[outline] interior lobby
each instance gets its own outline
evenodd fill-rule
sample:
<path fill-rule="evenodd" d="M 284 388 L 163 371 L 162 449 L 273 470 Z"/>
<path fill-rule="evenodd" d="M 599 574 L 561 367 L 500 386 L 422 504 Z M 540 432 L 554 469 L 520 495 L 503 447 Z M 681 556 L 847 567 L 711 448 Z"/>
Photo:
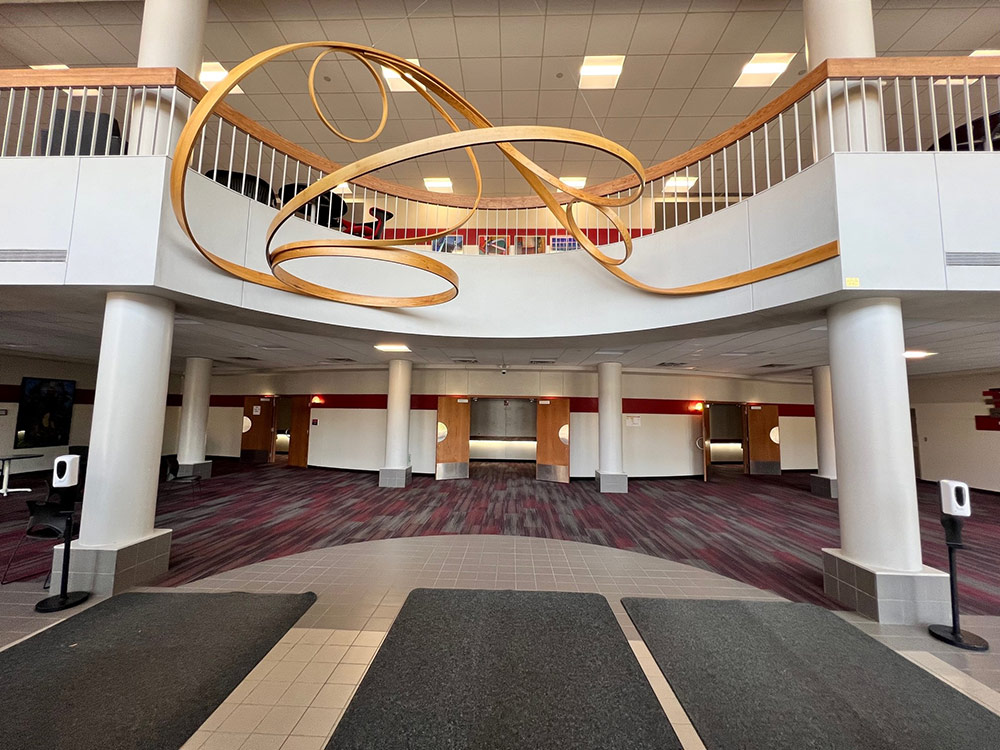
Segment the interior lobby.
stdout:
<path fill-rule="evenodd" d="M 1000 214 L 1000 4 L 986 0 L 98 0 L 0 3 L 0 567 L 1 747 L 310 750 L 361 748 L 977 749 L 1000 746 Z"/>

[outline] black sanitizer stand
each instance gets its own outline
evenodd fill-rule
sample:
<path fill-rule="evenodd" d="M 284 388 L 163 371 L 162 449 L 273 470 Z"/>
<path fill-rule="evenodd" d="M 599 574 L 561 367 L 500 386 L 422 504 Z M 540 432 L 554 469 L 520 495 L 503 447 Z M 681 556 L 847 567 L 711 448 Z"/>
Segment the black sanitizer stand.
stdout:
<path fill-rule="evenodd" d="M 964 521 L 963 517 L 942 513 L 942 519 L 948 548 L 951 597 L 952 625 L 932 625 L 928 628 L 930 635 L 937 639 L 963 649 L 973 651 L 988 651 L 989 643 L 982 638 L 960 628 L 960 622 L 956 557 L 956 550 L 963 548 L 961 534 Z"/>
<path fill-rule="evenodd" d="M 62 560 L 62 576 L 59 594 L 45 598 L 35 605 L 35 611 L 42 613 L 51 613 L 65 610 L 85 602 L 90 596 L 90 592 L 82 591 L 68 592 L 70 569 L 71 542 L 73 531 L 73 520 L 76 502 L 81 494 L 78 484 L 79 466 L 79 456 L 69 455 L 56 458 L 53 473 L 53 494 L 59 497 L 59 504 L 56 512 L 65 519 L 64 536 L 64 548 Z"/>

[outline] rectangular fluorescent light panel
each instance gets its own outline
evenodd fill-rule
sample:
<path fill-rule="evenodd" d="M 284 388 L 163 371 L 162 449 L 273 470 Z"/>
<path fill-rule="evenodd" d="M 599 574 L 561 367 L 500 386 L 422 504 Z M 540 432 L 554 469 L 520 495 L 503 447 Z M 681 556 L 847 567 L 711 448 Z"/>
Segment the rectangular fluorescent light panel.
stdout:
<path fill-rule="evenodd" d="M 394 352 L 407 353 L 411 351 L 407 345 L 403 344 L 378 344 L 373 347 L 382 352 Z"/>
<path fill-rule="evenodd" d="M 784 73 L 790 63 L 795 58 L 795 53 L 756 53 L 742 69 L 741 73 L 734 86 L 739 87 L 770 87 Z"/>
<path fill-rule="evenodd" d="M 694 187 L 698 180 L 698 176 L 688 176 L 674 175 L 664 181 L 662 193 L 669 193 L 676 192 L 681 193 L 686 193 Z"/>
<path fill-rule="evenodd" d="M 45 65 L 34 65 L 28 66 L 34 70 L 67 70 L 68 66 L 64 64 L 47 64 Z"/>
<path fill-rule="evenodd" d="M 973 57 L 985 57 L 1000 56 L 1000 49 L 983 49 L 974 51 L 968 56 Z"/>
<path fill-rule="evenodd" d="M 620 76 L 622 72 L 625 55 L 612 55 L 610 56 L 586 56 L 580 70 L 579 89 L 614 89 L 617 85 Z"/>
<path fill-rule="evenodd" d="M 390 91 L 397 92 L 415 92 L 414 84 L 404 78 L 396 71 L 384 66 L 380 66 L 385 80 Z M 420 64 L 419 59 L 415 58 L 407 58 L 407 61 L 416 65 Z M 415 85 L 425 88 L 422 84 L 416 83 Z"/>
<path fill-rule="evenodd" d="M 444 193 L 453 193 L 453 185 L 450 178 L 444 177 L 446 178 L 424 178 L 424 184 L 426 189 L 431 192 Z"/>
<path fill-rule="evenodd" d="M 209 88 L 221 81 L 229 74 L 228 70 L 218 62 L 203 62 L 199 75 L 199 81 L 204 87 Z M 232 89 L 231 93 L 236 94 L 241 94 L 245 92 L 237 85 Z"/>
<path fill-rule="evenodd" d="M 587 179 L 586 177 L 559 177 L 559 180 L 574 189 L 581 189 L 586 186 Z"/>
<path fill-rule="evenodd" d="M 921 350 L 906 350 L 903 356 L 907 359 L 921 359 L 932 356 L 936 355 L 938 353 Z"/>

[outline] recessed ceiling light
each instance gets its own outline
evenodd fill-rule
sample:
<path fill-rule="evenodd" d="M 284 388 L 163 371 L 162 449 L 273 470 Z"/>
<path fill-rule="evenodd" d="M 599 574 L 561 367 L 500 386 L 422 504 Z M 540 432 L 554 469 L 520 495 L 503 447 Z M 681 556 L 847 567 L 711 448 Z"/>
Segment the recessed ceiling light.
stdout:
<path fill-rule="evenodd" d="M 615 357 L 622 356 L 625 352 L 617 350 L 599 350 L 595 352 L 595 355 L 604 356 L 613 356 Z"/>
<path fill-rule="evenodd" d="M 938 353 L 921 350 L 905 350 L 903 356 L 907 359 L 921 359 L 932 356 L 934 356 Z"/>
<path fill-rule="evenodd" d="M 586 186 L 587 178 L 585 177 L 560 177 L 558 179 L 570 187 L 576 189 L 581 189 Z"/>
<path fill-rule="evenodd" d="M 444 193 L 453 193 L 453 185 L 451 179 L 447 177 L 443 178 L 424 178 L 424 184 L 426 189 L 431 192 Z"/>
<path fill-rule="evenodd" d="M 378 344 L 373 346 L 377 350 L 384 352 L 401 352 L 405 353 L 411 351 L 407 345 L 403 344 Z"/>
<path fill-rule="evenodd" d="M 203 62 L 199 75 L 199 82 L 208 89 L 217 83 L 223 80 L 230 72 L 218 62 Z M 230 92 L 234 94 L 241 94 L 245 92 L 237 85 Z"/>
<path fill-rule="evenodd" d="M 390 90 L 396 92 L 415 92 L 415 85 L 424 88 L 422 84 L 416 82 L 412 82 L 393 69 L 381 66 L 383 76 Z M 407 58 L 407 61 L 416 65 L 420 64 L 419 59 L 415 58 Z"/>
<path fill-rule="evenodd" d="M 1000 56 L 1000 49 L 983 49 L 974 51 L 968 56 L 973 57 L 979 57 Z"/>
<path fill-rule="evenodd" d="M 790 63 L 795 58 L 795 53 L 756 53 L 742 69 L 741 73 L 734 86 L 739 87 L 769 87 L 784 73 Z"/>
<path fill-rule="evenodd" d="M 34 70 L 67 70 L 68 66 L 64 64 L 48 64 L 46 65 L 34 65 L 28 66 Z"/>
<path fill-rule="evenodd" d="M 616 87 L 623 68 L 625 55 L 612 55 L 610 56 L 586 56 L 580 70 L 579 89 L 612 89 Z"/>
<path fill-rule="evenodd" d="M 730 352 L 726 353 L 720 353 L 720 356 L 731 357 L 742 357 L 749 356 L 749 353 L 745 352 Z"/>
<path fill-rule="evenodd" d="M 669 192 L 688 192 L 698 181 L 698 176 L 684 176 L 676 175 L 664 180 L 662 192 L 666 193 Z"/>

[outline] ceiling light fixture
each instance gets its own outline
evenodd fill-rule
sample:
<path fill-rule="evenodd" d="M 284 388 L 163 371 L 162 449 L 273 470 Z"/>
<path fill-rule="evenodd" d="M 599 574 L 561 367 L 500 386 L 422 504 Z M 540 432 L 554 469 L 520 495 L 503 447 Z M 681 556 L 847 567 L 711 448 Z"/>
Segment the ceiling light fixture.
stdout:
<path fill-rule="evenodd" d="M 976 50 L 969 54 L 970 57 L 983 57 L 1000 56 L 1000 49 L 979 49 L 981 50 Z"/>
<path fill-rule="evenodd" d="M 784 73 L 790 63 L 795 58 L 795 53 L 756 53 L 742 69 L 740 75 L 734 85 L 736 87 L 770 87 Z"/>
<path fill-rule="evenodd" d="M 453 193 L 453 185 L 451 179 L 447 177 L 442 178 L 424 178 L 424 184 L 426 189 L 431 192 L 442 193 Z"/>
<path fill-rule="evenodd" d="M 44 65 L 30 65 L 29 67 L 33 70 L 65 70 L 69 69 L 68 65 L 62 64 L 48 64 Z"/>
<path fill-rule="evenodd" d="M 425 88 L 422 84 L 410 80 L 404 77 L 395 70 L 381 66 L 383 76 L 390 91 L 397 92 L 416 92 L 414 86 L 418 86 Z M 415 58 L 407 58 L 407 61 L 419 66 L 420 64 L 419 59 Z"/>
<path fill-rule="evenodd" d="M 579 89 L 612 89 L 616 87 L 623 68 L 625 55 L 611 55 L 609 56 L 586 56 L 579 72 Z"/>
<path fill-rule="evenodd" d="M 662 191 L 664 193 L 672 192 L 685 193 L 691 190 L 698 181 L 698 176 L 688 176 L 674 175 L 664 181 Z"/>
<path fill-rule="evenodd" d="M 570 187 L 576 189 L 581 189 L 585 187 L 587 181 L 587 177 L 560 177 L 558 179 Z"/>
<path fill-rule="evenodd" d="M 353 195 L 353 190 L 352 186 L 348 183 L 339 183 L 333 190 L 334 194 L 345 195 Z"/>
<path fill-rule="evenodd" d="M 378 344 L 373 347 L 380 352 L 396 352 L 407 353 L 411 351 L 407 345 L 403 344 Z"/>
<path fill-rule="evenodd" d="M 921 359 L 936 355 L 938 353 L 921 350 L 906 350 L 903 354 L 904 358 L 909 359 Z"/>
<path fill-rule="evenodd" d="M 203 62 L 199 74 L 199 81 L 204 87 L 209 88 L 225 78 L 230 72 L 218 62 Z M 245 92 L 237 85 L 230 92 L 234 94 L 242 94 Z"/>

